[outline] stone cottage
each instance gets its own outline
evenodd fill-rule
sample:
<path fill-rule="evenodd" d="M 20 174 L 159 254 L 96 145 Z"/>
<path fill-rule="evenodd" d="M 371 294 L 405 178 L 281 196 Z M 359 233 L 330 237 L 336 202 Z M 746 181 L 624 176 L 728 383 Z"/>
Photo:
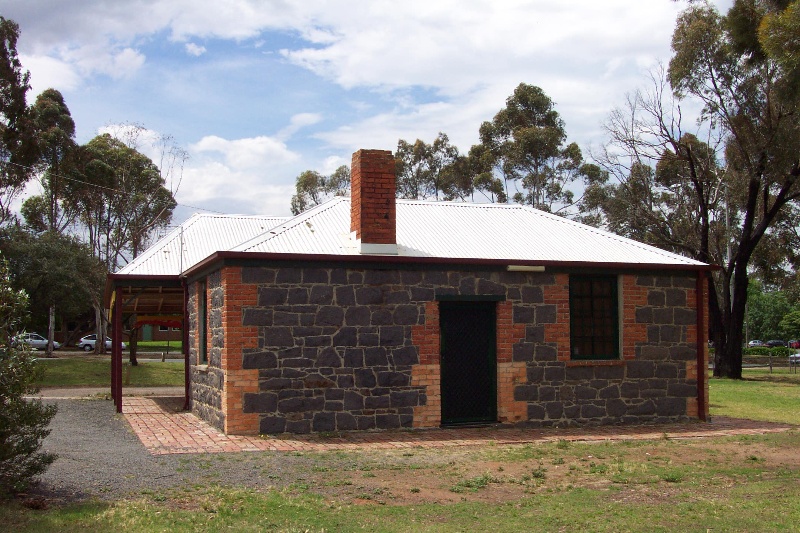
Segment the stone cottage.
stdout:
<path fill-rule="evenodd" d="M 351 198 L 336 198 L 291 219 L 280 221 L 236 245 L 222 246 L 176 271 L 152 273 L 153 252 L 109 278 L 109 299 L 115 301 L 115 325 L 138 304 L 147 314 L 178 311 L 184 315 L 187 403 L 195 414 L 229 434 L 294 433 L 495 423 L 524 426 L 554 426 L 659 422 L 708 417 L 706 290 L 708 265 L 525 206 L 395 200 L 394 158 L 390 151 L 362 150 L 353 154 Z"/>

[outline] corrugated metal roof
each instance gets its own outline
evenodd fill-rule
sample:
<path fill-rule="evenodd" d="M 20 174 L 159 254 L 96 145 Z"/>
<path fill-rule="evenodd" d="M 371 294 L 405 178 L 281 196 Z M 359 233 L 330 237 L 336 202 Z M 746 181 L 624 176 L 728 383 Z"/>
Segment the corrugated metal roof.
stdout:
<path fill-rule="evenodd" d="M 396 210 L 398 255 L 408 257 L 435 257 L 439 258 L 596 263 L 618 263 L 687 266 L 703 266 L 703 263 L 532 208 L 514 204 L 482 204 L 397 200 Z M 320 205 L 232 249 L 234 251 L 296 254 L 359 255 L 359 246 L 350 231 L 350 199 L 340 197 Z"/>
<path fill-rule="evenodd" d="M 278 217 L 235 215 L 196 214 L 166 235 L 118 272 L 120 274 L 143 275 L 178 275 L 217 251 L 223 251 L 255 236 L 262 234 L 269 229 L 288 220 L 284 217 Z"/>

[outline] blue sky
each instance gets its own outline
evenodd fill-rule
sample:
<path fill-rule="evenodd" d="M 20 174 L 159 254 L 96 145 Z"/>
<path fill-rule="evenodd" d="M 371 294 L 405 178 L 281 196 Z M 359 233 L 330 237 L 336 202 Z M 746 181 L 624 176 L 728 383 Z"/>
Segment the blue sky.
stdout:
<path fill-rule="evenodd" d="M 359 148 L 396 149 L 397 139 L 432 141 L 441 130 L 465 153 L 477 141 L 480 122 L 491 119 L 520 82 L 538 85 L 552 98 L 570 136 L 585 152 L 604 143 L 601 123 L 614 107 L 623 105 L 625 94 L 647 86 L 648 70 L 670 59 L 670 40 L 676 17 L 686 3 L 667 0 L 576 0 L 398 1 L 378 0 L 4 0 L 0 14 L 19 23 L 22 35 L 17 47 L 24 67 L 32 73 L 29 101 L 49 86 L 62 92 L 76 122 L 78 142 L 85 143 L 109 125 L 139 123 L 156 135 L 171 135 L 189 154 L 177 192 L 176 224 L 196 210 L 230 213 L 288 215 L 295 177 L 307 168 L 330 174 Z M 714 1 L 725 12 L 731 0 Z"/>

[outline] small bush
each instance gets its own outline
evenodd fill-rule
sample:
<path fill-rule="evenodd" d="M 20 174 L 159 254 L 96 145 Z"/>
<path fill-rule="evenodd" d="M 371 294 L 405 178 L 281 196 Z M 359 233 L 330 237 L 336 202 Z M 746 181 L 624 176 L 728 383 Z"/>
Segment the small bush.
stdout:
<path fill-rule="evenodd" d="M 0 260 L 0 494 L 4 495 L 25 490 L 34 478 L 45 471 L 56 458 L 53 454 L 39 452 L 43 440 L 51 431 L 46 429 L 56 412 L 56 406 L 44 406 L 40 400 L 26 400 L 24 396 L 37 392 L 35 383 L 42 369 L 37 365 L 29 348 L 11 346 L 10 339 L 18 330 L 27 305 L 27 297 L 24 292 L 11 289 L 10 278 L 6 264 Z"/>
<path fill-rule="evenodd" d="M 776 347 L 772 348 L 762 347 L 755 347 L 753 348 L 745 348 L 743 351 L 743 355 L 752 356 L 762 356 L 783 357 L 787 357 L 797 352 L 796 350 L 785 347 Z"/>

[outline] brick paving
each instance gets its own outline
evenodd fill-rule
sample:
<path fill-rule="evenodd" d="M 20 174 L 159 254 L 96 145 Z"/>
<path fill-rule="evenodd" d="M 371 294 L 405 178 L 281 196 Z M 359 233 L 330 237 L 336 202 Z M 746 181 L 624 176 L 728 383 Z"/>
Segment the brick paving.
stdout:
<path fill-rule="evenodd" d="M 465 446 L 488 444 L 516 444 L 565 440 L 570 441 L 589 441 L 642 440 L 666 438 L 684 439 L 782 432 L 799 428 L 794 425 L 716 417 L 709 423 L 697 422 L 635 426 L 611 426 L 559 429 L 524 429 L 491 427 L 408 430 L 388 430 L 326 434 L 265 436 L 228 436 L 188 412 L 182 411 L 183 397 L 127 397 L 123 397 L 123 414 L 144 446 L 152 455 L 262 451 L 306 451 L 363 450 Z"/>

